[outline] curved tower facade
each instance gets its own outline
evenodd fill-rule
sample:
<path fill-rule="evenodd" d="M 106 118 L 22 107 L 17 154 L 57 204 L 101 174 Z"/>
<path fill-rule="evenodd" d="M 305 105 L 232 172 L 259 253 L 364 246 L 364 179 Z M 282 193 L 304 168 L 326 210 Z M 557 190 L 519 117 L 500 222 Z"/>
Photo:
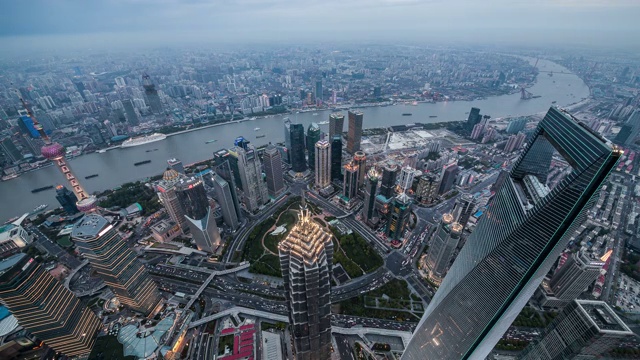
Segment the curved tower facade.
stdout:
<path fill-rule="evenodd" d="M 537 127 L 528 145 L 496 191 L 495 195 L 477 226 L 466 242 L 429 305 L 402 357 L 403 360 L 440 360 L 485 359 L 523 308 L 569 241 L 571 235 L 586 219 L 587 212 L 593 205 L 602 185 L 622 155 L 622 151 L 562 110 L 552 107 Z M 545 184 L 552 169 L 553 156 L 562 156 L 569 165 L 567 173 L 549 192 L 536 193 L 525 182 Z"/>
<path fill-rule="evenodd" d="M 435 232 L 431 242 L 425 263 L 428 273 L 429 278 L 436 284 L 440 284 L 446 273 L 447 268 L 458 245 L 463 228 L 461 224 L 454 222 L 454 218 L 452 214 L 444 214 L 437 231 Z"/>

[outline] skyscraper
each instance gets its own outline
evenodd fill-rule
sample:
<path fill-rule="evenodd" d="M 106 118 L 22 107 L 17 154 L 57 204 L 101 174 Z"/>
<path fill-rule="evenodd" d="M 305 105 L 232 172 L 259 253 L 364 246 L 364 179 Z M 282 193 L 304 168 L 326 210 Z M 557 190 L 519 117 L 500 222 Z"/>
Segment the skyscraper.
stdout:
<path fill-rule="evenodd" d="M 168 167 L 176 171 L 181 174 L 185 174 L 183 163 L 179 159 L 175 158 L 172 158 L 167 160 Z"/>
<path fill-rule="evenodd" d="M 614 139 L 615 142 L 623 146 L 627 146 L 633 143 L 638 136 L 640 132 L 640 110 L 635 110 L 628 119 L 623 125 L 618 133 Z"/>
<path fill-rule="evenodd" d="M 341 136 L 337 135 L 331 138 L 331 181 L 338 181 L 342 180 L 342 175 L 341 171 L 342 167 L 342 141 Z"/>
<path fill-rule="evenodd" d="M 437 200 L 438 196 L 439 181 L 436 175 L 432 173 L 428 173 L 423 175 L 419 178 L 417 188 L 415 194 L 416 200 L 423 204 L 432 204 Z"/>
<path fill-rule="evenodd" d="M 266 185 L 262 178 L 261 164 L 253 145 L 247 144 L 246 149 L 238 146 L 234 147 L 233 152 L 237 154 L 238 164 L 238 170 L 240 174 L 243 192 L 243 201 L 247 210 L 253 213 L 269 201 L 268 192 Z"/>
<path fill-rule="evenodd" d="M 358 167 L 358 185 L 359 187 L 363 185 L 364 185 L 365 174 L 367 173 L 366 166 L 366 156 L 364 152 L 362 151 L 358 151 L 353 155 L 353 160 L 354 164 Z"/>
<path fill-rule="evenodd" d="M 441 174 L 440 183 L 438 191 L 438 195 L 442 195 L 450 191 L 455 183 L 456 178 L 459 172 L 459 167 L 455 164 L 449 164 L 444 166 Z"/>
<path fill-rule="evenodd" d="M 266 176 L 266 180 L 268 193 L 272 198 L 276 198 L 282 194 L 285 188 L 282 170 L 282 162 L 279 150 L 273 145 L 269 144 L 265 150 L 264 153 L 263 159 Z"/>
<path fill-rule="evenodd" d="M 357 191 L 359 186 L 358 179 L 358 167 L 352 162 L 344 165 L 344 171 L 343 192 L 343 196 L 346 200 L 350 200 L 354 199 L 357 195 Z"/>
<path fill-rule="evenodd" d="M 188 223 L 186 218 L 184 215 L 184 210 L 179 201 L 176 191 L 176 186 L 182 178 L 182 175 L 175 170 L 168 168 L 163 174 L 163 178 L 155 184 L 155 188 L 161 201 L 170 217 L 172 221 L 180 226 L 182 232 L 186 232 L 188 228 Z"/>
<path fill-rule="evenodd" d="M 429 248 L 425 263 L 428 276 L 433 282 L 439 285 L 446 274 L 448 268 L 460 239 L 463 228 L 461 224 L 454 222 L 454 216 L 448 213 L 443 215 L 437 230 L 433 235 Z"/>
<path fill-rule="evenodd" d="M 633 339 L 636 335 L 630 329 L 606 303 L 601 301 L 574 300 L 544 329 L 539 339 L 533 342 L 518 356 L 517 360 L 564 359 L 598 359 L 626 339 Z"/>
<path fill-rule="evenodd" d="M 353 155 L 355 152 L 360 150 L 363 122 L 363 113 L 358 111 L 354 112 L 350 111 L 348 113 L 348 122 L 347 145 L 347 152 Z"/>
<path fill-rule="evenodd" d="M 586 253 L 575 252 L 567 260 L 554 274 L 551 278 L 549 284 L 554 294 L 558 299 L 568 302 L 578 298 L 589 286 L 594 283 L 605 263 L 604 261 L 594 260 L 588 257 Z"/>
<path fill-rule="evenodd" d="M 467 127 L 470 131 L 471 130 L 475 127 L 474 126 L 481 122 L 482 117 L 480 114 L 480 109 L 478 108 L 472 107 L 467 120 Z"/>
<path fill-rule="evenodd" d="M 290 156 L 292 146 L 291 143 L 291 124 L 290 118 L 286 117 L 283 122 L 284 130 L 285 146 L 285 150 L 286 156 L 284 160 L 288 163 L 291 164 L 291 154 Z"/>
<path fill-rule="evenodd" d="M 236 212 L 234 199 L 231 193 L 231 189 L 229 183 L 219 175 L 217 173 L 214 177 L 214 188 L 216 195 L 216 199 L 221 208 L 224 223 L 233 230 L 237 229 L 239 225 L 239 220 Z"/>
<path fill-rule="evenodd" d="M 150 109 L 152 113 L 157 115 L 163 113 L 162 103 L 159 96 L 154 84 L 151 81 L 150 77 L 146 73 L 143 77 L 143 85 L 145 92 L 146 99 L 146 103 L 149 104 Z"/>
<path fill-rule="evenodd" d="M 342 136 L 344 125 L 344 117 L 345 116 L 340 113 L 334 113 L 330 115 L 329 120 L 330 124 L 329 125 L 329 139 L 333 139 L 335 135 L 339 135 L 341 138 Z"/>
<path fill-rule="evenodd" d="M 398 192 L 405 192 L 413 187 L 412 185 L 415 178 L 416 170 L 410 166 L 403 166 L 400 172 L 400 177 L 398 181 Z"/>
<path fill-rule="evenodd" d="M 384 196 L 385 198 L 390 199 L 395 195 L 395 190 L 397 178 L 398 170 L 397 164 L 389 162 L 382 168 L 382 177 L 381 181 L 380 194 Z"/>
<path fill-rule="evenodd" d="M 331 356 L 331 276 L 333 256 L 333 245 L 330 234 L 326 233 L 318 224 L 311 219 L 311 214 L 306 208 L 303 198 L 303 205 L 298 221 L 286 238 L 278 244 L 280 264 L 289 308 L 289 315 L 292 332 L 296 360 L 328 360 Z"/>
<path fill-rule="evenodd" d="M 570 239 L 570 235 L 584 222 L 587 210 L 592 207 L 602 185 L 622 154 L 620 150 L 566 113 L 552 107 L 536 129 L 528 146 L 515 163 L 513 169 L 502 179 L 502 183 L 477 226 L 460 252 L 426 311 L 403 356 L 402 360 L 427 359 L 484 359 L 493 348 L 529 299 Z M 523 182 L 526 175 L 533 175 L 544 185 L 550 170 L 555 149 L 570 165 L 571 171 L 542 199 L 536 201 L 529 197 Z"/>
<path fill-rule="evenodd" d="M 313 122 L 309 126 L 307 130 L 306 141 L 306 145 L 308 156 L 308 165 L 311 171 L 315 171 L 315 144 L 320 140 L 321 134 L 321 129 L 317 123 Z"/>
<path fill-rule="evenodd" d="M 182 179 L 176 186 L 176 194 L 179 202 L 183 209 L 188 226 L 198 249 L 198 250 L 210 253 L 214 253 L 221 244 L 221 240 L 219 231 L 217 227 L 212 208 L 211 208 L 203 182 L 202 178 L 190 177 L 192 178 Z"/>
<path fill-rule="evenodd" d="M 56 198 L 64 210 L 68 214 L 74 214 L 78 212 L 76 205 L 77 199 L 75 194 L 62 185 L 56 185 Z"/>
<path fill-rule="evenodd" d="M 387 225 L 385 233 L 390 240 L 398 240 L 402 238 L 404 232 L 409 224 L 410 211 L 411 207 L 411 200 L 404 192 L 394 197 L 391 208 L 387 216 Z"/>
<path fill-rule="evenodd" d="M 363 215 L 363 220 L 367 223 L 371 223 L 374 217 L 375 211 L 375 205 L 378 182 L 380 174 L 373 166 L 367 174 L 365 186 L 364 198 Z"/>
<path fill-rule="evenodd" d="M 14 144 L 10 136 L 0 141 L 0 148 L 5 156 L 6 156 L 8 160 L 14 163 L 20 161 L 23 157 L 19 150 Z"/>
<path fill-rule="evenodd" d="M 316 105 L 318 106 L 322 105 L 323 99 L 323 91 L 322 80 L 318 80 L 316 81 L 315 92 L 315 97 Z"/>
<path fill-rule="evenodd" d="M 135 126 L 139 124 L 139 121 L 138 116 L 134 108 L 133 102 L 129 99 L 126 99 L 122 101 L 122 102 L 124 109 L 125 116 L 130 126 Z"/>
<path fill-rule="evenodd" d="M 290 131 L 291 147 L 289 152 L 289 156 L 291 161 L 292 171 L 300 173 L 306 171 L 307 167 L 305 155 L 305 141 L 304 126 L 301 124 L 290 124 Z"/>
<path fill-rule="evenodd" d="M 35 261 L 25 254 L 19 253 L 0 260 L 0 303 L 7 307 L 11 313 L 18 321 L 19 325 L 43 341 L 51 348 L 70 357 L 75 356 L 86 355 L 91 352 L 97 333 L 101 326 L 101 322 L 86 305 L 81 302 L 71 291 L 66 288 Z"/>
<path fill-rule="evenodd" d="M 161 296 L 157 287 L 144 266 L 137 258 L 136 253 L 128 247 L 127 242 L 120 237 L 116 228 L 103 217 L 96 214 L 88 214 L 75 224 L 71 235 L 80 252 L 89 260 L 92 268 L 96 270 L 97 274 L 114 293 L 121 304 L 146 315 L 150 314 L 161 301 Z"/>
<path fill-rule="evenodd" d="M 516 119 L 509 122 L 505 131 L 506 131 L 507 134 L 516 134 L 524 130 L 527 123 L 527 118 L 525 117 L 521 117 Z"/>
<path fill-rule="evenodd" d="M 239 174 L 236 174 L 237 168 L 237 157 L 233 157 L 228 150 L 222 149 L 214 153 L 215 172 L 228 183 L 231 196 L 233 200 L 233 205 L 238 221 L 242 221 L 243 217 L 242 210 L 240 206 L 240 202 L 236 188 L 241 182 Z M 231 164 L 231 160 L 236 161 L 236 170 L 232 170 Z"/>
<path fill-rule="evenodd" d="M 466 193 L 462 193 L 456 200 L 456 202 L 452 211 L 454 219 L 459 224 L 464 228 L 467 224 L 476 207 L 477 203 L 475 199 L 472 194 Z"/>
<path fill-rule="evenodd" d="M 326 140 L 320 140 L 315 143 L 315 185 L 317 189 L 323 189 L 327 187 L 331 184 L 331 148 L 329 142 Z"/>

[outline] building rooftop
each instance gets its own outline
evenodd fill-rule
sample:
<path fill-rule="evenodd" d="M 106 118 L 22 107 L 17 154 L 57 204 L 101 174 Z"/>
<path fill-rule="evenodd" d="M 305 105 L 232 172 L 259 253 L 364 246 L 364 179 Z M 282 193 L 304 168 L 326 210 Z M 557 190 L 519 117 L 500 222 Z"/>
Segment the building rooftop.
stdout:
<path fill-rule="evenodd" d="M 153 328 L 146 329 L 140 328 L 132 324 L 124 326 L 119 332 L 117 337 L 119 342 L 124 345 L 124 356 L 134 356 L 138 358 L 147 358 L 154 354 L 161 344 L 162 339 L 166 332 L 172 327 L 176 317 L 172 315 L 164 318 Z"/>
<path fill-rule="evenodd" d="M 83 217 L 80 221 L 76 223 L 72 232 L 72 237 L 94 237 L 99 235 L 106 227 L 110 226 L 109 222 L 103 217 L 99 215 L 95 214 L 90 214 Z"/>
<path fill-rule="evenodd" d="M 576 301 L 580 308 L 589 318 L 594 325 L 596 325 L 600 332 L 617 333 L 628 333 L 629 335 L 633 335 L 633 333 L 630 329 L 614 312 L 606 303 L 602 301 L 580 300 L 576 300 Z"/>
<path fill-rule="evenodd" d="M 4 274 L 4 273 L 12 268 L 18 263 L 25 257 L 27 256 L 26 254 L 22 253 L 18 253 L 16 254 L 11 256 L 0 260 L 0 275 Z"/>

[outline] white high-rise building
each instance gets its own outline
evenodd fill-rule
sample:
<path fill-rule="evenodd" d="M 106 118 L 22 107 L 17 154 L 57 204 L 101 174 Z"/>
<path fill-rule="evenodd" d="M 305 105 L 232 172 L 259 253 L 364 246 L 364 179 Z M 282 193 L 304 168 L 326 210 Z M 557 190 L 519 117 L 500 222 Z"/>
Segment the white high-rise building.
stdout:
<path fill-rule="evenodd" d="M 316 188 L 321 189 L 328 187 L 331 183 L 331 149 L 330 144 L 327 140 L 322 140 L 318 141 L 315 145 L 315 184 Z"/>

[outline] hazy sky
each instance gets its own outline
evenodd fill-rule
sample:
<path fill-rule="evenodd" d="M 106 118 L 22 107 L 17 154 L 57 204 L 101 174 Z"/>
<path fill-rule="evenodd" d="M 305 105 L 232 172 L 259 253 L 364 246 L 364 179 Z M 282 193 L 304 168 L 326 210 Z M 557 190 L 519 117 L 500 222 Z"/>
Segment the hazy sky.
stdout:
<path fill-rule="evenodd" d="M 323 43 L 356 41 L 405 42 L 432 42 L 463 41 L 468 43 L 540 45 L 545 44 L 605 45 L 638 48 L 640 43 L 640 0 L 0 0 L 0 44 L 5 50 L 26 47 L 44 48 L 53 46 L 106 47 L 174 45 L 180 43 L 277 43 L 290 42 Z"/>

